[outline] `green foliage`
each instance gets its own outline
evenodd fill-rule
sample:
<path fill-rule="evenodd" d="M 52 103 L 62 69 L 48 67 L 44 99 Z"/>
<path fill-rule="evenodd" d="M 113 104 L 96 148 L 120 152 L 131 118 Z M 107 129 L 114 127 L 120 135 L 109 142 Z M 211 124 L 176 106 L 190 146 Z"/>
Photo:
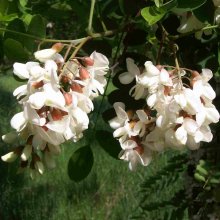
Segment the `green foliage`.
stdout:
<path fill-rule="evenodd" d="M 121 150 L 121 148 L 119 142 L 114 138 L 113 137 L 112 133 L 107 131 L 102 130 L 98 130 L 96 133 L 96 138 L 98 142 L 100 147 L 102 147 L 108 154 L 114 158 L 118 159 L 118 156 Z"/>
<path fill-rule="evenodd" d="M 89 174 L 92 168 L 93 164 L 93 154 L 91 150 L 90 146 L 84 146 L 75 151 L 72 155 L 68 163 L 68 174 L 71 180 L 73 180 L 77 182 L 82 180 L 83 179 Z"/>
<path fill-rule="evenodd" d="M 173 154 L 169 155 L 168 160 L 164 166 L 159 165 L 157 170 L 152 174 L 148 176 L 140 186 L 139 195 L 140 198 L 137 211 L 130 219 L 151 219 L 155 218 L 159 220 L 167 220 L 176 219 L 180 220 L 187 216 L 187 202 L 184 185 L 180 184 L 183 181 L 187 166 L 186 164 L 187 160 L 187 154 L 184 153 L 180 154 Z"/>
<path fill-rule="evenodd" d="M 14 61 L 18 61 L 23 62 L 27 60 L 29 56 L 25 49 L 24 49 L 22 44 L 20 42 L 10 38 L 7 38 L 4 42 L 4 49 L 6 56 L 10 59 Z"/>

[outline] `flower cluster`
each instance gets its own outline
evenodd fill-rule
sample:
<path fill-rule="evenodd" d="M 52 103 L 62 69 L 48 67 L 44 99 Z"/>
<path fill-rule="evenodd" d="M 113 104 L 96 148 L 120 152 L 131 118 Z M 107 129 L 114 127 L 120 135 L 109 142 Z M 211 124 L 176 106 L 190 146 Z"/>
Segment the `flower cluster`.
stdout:
<path fill-rule="evenodd" d="M 66 63 L 63 58 L 59 53 L 62 48 L 61 44 L 57 43 L 51 48 L 35 52 L 35 58 L 41 62 L 14 63 L 14 74 L 21 79 L 26 79 L 27 83 L 17 88 L 13 93 L 22 107 L 23 111 L 16 114 L 11 120 L 11 126 L 16 130 L 3 136 L 3 140 L 7 143 L 20 143 L 11 152 L 1 157 L 3 161 L 11 162 L 20 156 L 20 169 L 30 167 L 32 177 L 36 173 L 44 173 L 44 167 L 51 168 L 55 167 L 54 155 L 60 154 L 60 145 L 66 141 L 71 139 L 75 142 L 82 138 L 84 130 L 88 128 L 89 120 L 88 115 L 94 108 L 92 100 L 100 94 L 103 94 L 106 83 L 105 75 L 109 68 L 109 61 L 105 56 L 94 51 L 89 57 L 70 58 Z"/>
<path fill-rule="evenodd" d="M 210 142 L 213 137 L 209 124 L 218 122 L 220 117 L 219 113 L 212 102 L 216 95 L 209 82 L 213 75 L 210 69 L 203 69 L 200 75 L 197 71 L 185 69 L 181 69 L 173 67 L 166 68 L 160 65 L 156 66 L 150 61 L 146 61 L 144 70 L 141 72 L 132 59 L 127 58 L 127 66 L 128 72 L 119 75 L 119 79 L 122 84 L 128 84 L 135 79 L 137 83 L 130 89 L 130 95 L 137 99 L 146 99 L 146 104 L 142 109 L 126 111 L 125 105 L 120 102 L 115 103 L 114 107 L 117 116 L 109 121 L 111 127 L 115 129 L 113 136 L 119 140 L 122 150 L 120 154 L 120 158 L 129 161 L 129 165 L 130 169 L 134 169 L 137 164 L 148 165 L 152 157 L 155 152 L 160 152 L 168 148 L 183 149 L 185 146 L 192 150 L 198 149 L 201 141 Z"/>

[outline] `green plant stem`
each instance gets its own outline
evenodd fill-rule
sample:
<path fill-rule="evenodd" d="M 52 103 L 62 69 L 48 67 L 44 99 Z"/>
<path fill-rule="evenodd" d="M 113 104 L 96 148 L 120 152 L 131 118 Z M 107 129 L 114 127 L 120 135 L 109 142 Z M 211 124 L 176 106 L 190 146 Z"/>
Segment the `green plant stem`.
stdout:
<path fill-rule="evenodd" d="M 6 29 L 4 28 L 0 28 L 0 32 L 7 32 L 17 34 L 21 36 L 27 37 L 38 41 L 47 42 L 51 42 L 58 43 L 56 42 L 65 43 L 70 43 L 74 45 L 76 45 L 84 41 L 87 37 L 85 37 L 73 40 L 67 40 L 57 39 L 53 39 L 41 38 L 33 35 L 20 32 Z M 98 33 L 94 33 L 90 34 L 90 37 L 93 38 L 98 38 L 112 35 L 118 32 L 120 32 L 120 29 L 116 30 L 111 30 L 104 32 Z"/>
<path fill-rule="evenodd" d="M 90 12 L 88 26 L 88 30 L 87 28 L 88 34 L 91 34 L 93 32 L 92 27 L 93 18 L 95 5 L 96 0 L 91 0 Z"/>
<path fill-rule="evenodd" d="M 203 28 L 192 31 L 186 33 L 178 34 L 180 35 L 169 36 L 169 39 L 173 40 L 177 40 L 177 39 L 185 37 L 200 31 L 211 30 L 211 29 L 215 29 L 219 28 L 219 25 L 214 25 L 210 26 L 210 25 Z"/>

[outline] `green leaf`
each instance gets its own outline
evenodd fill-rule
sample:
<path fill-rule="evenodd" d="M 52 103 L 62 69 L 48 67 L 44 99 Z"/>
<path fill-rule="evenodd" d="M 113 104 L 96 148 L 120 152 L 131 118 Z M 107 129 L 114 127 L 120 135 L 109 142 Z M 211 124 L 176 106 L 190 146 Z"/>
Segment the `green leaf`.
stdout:
<path fill-rule="evenodd" d="M 21 6 L 24 7 L 27 5 L 28 1 L 29 0 L 19 0 Z"/>
<path fill-rule="evenodd" d="M 119 143 L 113 136 L 113 134 L 107 131 L 101 130 L 100 130 L 96 132 L 96 138 L 99 144 L 108 154 L 114 158 L 118 159 L 118 156 L 121 150 L 120 144 Z"/>
<path fill-rule="evenodd" d="M 157 8 L 156 6 L 152 6 L 150 7 L 146 7 L 141 10 L 141 14 L 146 21 L 147 21 L 149 25 L 152 25 L 161 20 L 166 13 L 166 11 L 162 8 Z"/>
<path fill-rule="evenodd" d="M 24 23 L 21 19 L 16 18 L 16 19 L 13 20 L 8 24 L 7 29 L 10 30 L 22 33 L 26 33 L 26 31 Z M 4 37 L 5 41 L 7 38 L 10 38 L 20 42 L 23 46 L 24 45 L 27 39 L 27 38 L 16 33 L 6 32 L 5 31 Z"/>
<path fill-rule="evenodd" d="M 193 10 L 197 8 L 198 8 L 204 4 L 206 4 L 204 3 L 208 0 L 178 0 L 178 4 L 177 8 L 174 9 L 175 12 L 184 12 Z"/>
<path fill-rule="evenodd" d="M 163 0 L 154 0 L 155 4 L 158 8 L 163 4 Z"/>
<path fill-rule="evenodd" d="M 4 15 L 7 10 L 9 4 L 8 0 L 0 0 L 0 14 Z"/>
<path fill-rule="evenodd" d="M 22 62 L 27 61 L 27 60 L 29 56 L 27 52 L 24 49 L 21 43 L 20 42 L 9 38 L 4 41 L 4 51 L 6 56 L 11 60 L 18 61 L 18 62 Z"/>
<path fill-rule="evenodd" d="M 27 33 L 28 32 L 30 34 L 43 38 L 45 38 L 46 34 L 46 26 L 44 18 L 40 15 L 36 15 L 34 16 L 33 16 L 31 21 L 28 27 Z"/>
<path fill-rule="evenodd" d="M 205 182 L 206 181 L 204 176 L 200 175 L 199 173 L 195 173 L 194 176 L 195 179 L 200 182 Z"/>
<path fill-rule="evenodd" d="M 202 175 L 208 176 L 206 175 L 208 175 L 208 171 L 205 169 L 203 169 L 205 168 L 200 165 L 197 165 L 196 167 L 196 171 L 197 171 Z"/>
<path fill-rule="evenodd" d="M 93 158 L 93 154 L 89 145 L 86 146 L 82 147 L 75 151 L 71 157 L 68 164 L 68 174 L 71 180 L 78 182 L 82 180 L 87 177 L 90 172 L 92 168 L 94 159 Z"/>
<path fill-rule="evenodd" d="M 9 22 L 13 20 L 19 16 L 15 13 L 14 13 L 7 15 L 2 15 L 0 12 L 0 21 L 3 22 Z"/>
<path fill-rule="evenodd" d="M 215 12 L 215 8 L 212 1 L 206 1 L 202 6 L 194 10 L 193 13 L 197 18 L 198 19 L 202 22 L 204 23 L 206 22 L 212 24 L 213 22 L 213 20 Z M 207 9 L 208 7 L 208 11 Z"/>
<path fill-rule="evenodd" d="M 28 27 L 27 33 L 31 35 L 36 36 L 41 38 L 45 38 L 46 34 L 46 27 L 45 22 L 42 16 L 40 15 L 34 15 L 32 18 Z M 33 52 L 36 48 L 35 48 L 37 45 L 34 40 L 35 39 L 28 38 L 25 45 L 27 49 Z"/>

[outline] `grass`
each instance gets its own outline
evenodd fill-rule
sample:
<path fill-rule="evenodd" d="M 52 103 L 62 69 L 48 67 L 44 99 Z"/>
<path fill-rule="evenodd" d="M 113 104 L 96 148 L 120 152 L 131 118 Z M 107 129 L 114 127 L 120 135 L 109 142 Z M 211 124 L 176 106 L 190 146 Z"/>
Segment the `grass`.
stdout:
<path fill-rule="evenodd" d="M 166 164 L 167 158 L 166 154 L 162 155 L 148 167 L 140 167 L 138 172 L 131 172 L 128 168 L 128 164 L 122 161 L 113 159 L 108 155 L 97 145 L 92 146 L 95 162 L 92 171 L 86 179 L 79 183 L 74 183 L 68 178 L 67 171 L 67 164 L 72 152 L 76 150 L 83 142 L 82 140 L 79 144 L 67 143 L 62 146 L 62 153 L 57 159 L 57 168 L 49 171 L 35 180 L 31 180 L 28 173 L 16 175 L 17 163 L 7 164 L 0 161 L 0 220 L 38 220 L 42 219 L 51 220 L 57 220 L 61 219 L 68 220 L 106 220 L 110 219 L 117 220 L 129 219 L 137 209 L 139 204 L 139 199 L 138 190 L 140 185 L 148 175 L 153 175 L 162 165 Z M 19 111 L 15 99 L 12 95 L 12 91 L 20 84 L 13 79 L 11 71 L 5 75 L 0 75 L 0 119 L 1 123 L 0 130 L 1 135 L 11 130 L 9 120 L 15 113 Z M 1 155 L 9 151 L 8 147 L 2 142 L 0 142 L 0 153 Z"/>

